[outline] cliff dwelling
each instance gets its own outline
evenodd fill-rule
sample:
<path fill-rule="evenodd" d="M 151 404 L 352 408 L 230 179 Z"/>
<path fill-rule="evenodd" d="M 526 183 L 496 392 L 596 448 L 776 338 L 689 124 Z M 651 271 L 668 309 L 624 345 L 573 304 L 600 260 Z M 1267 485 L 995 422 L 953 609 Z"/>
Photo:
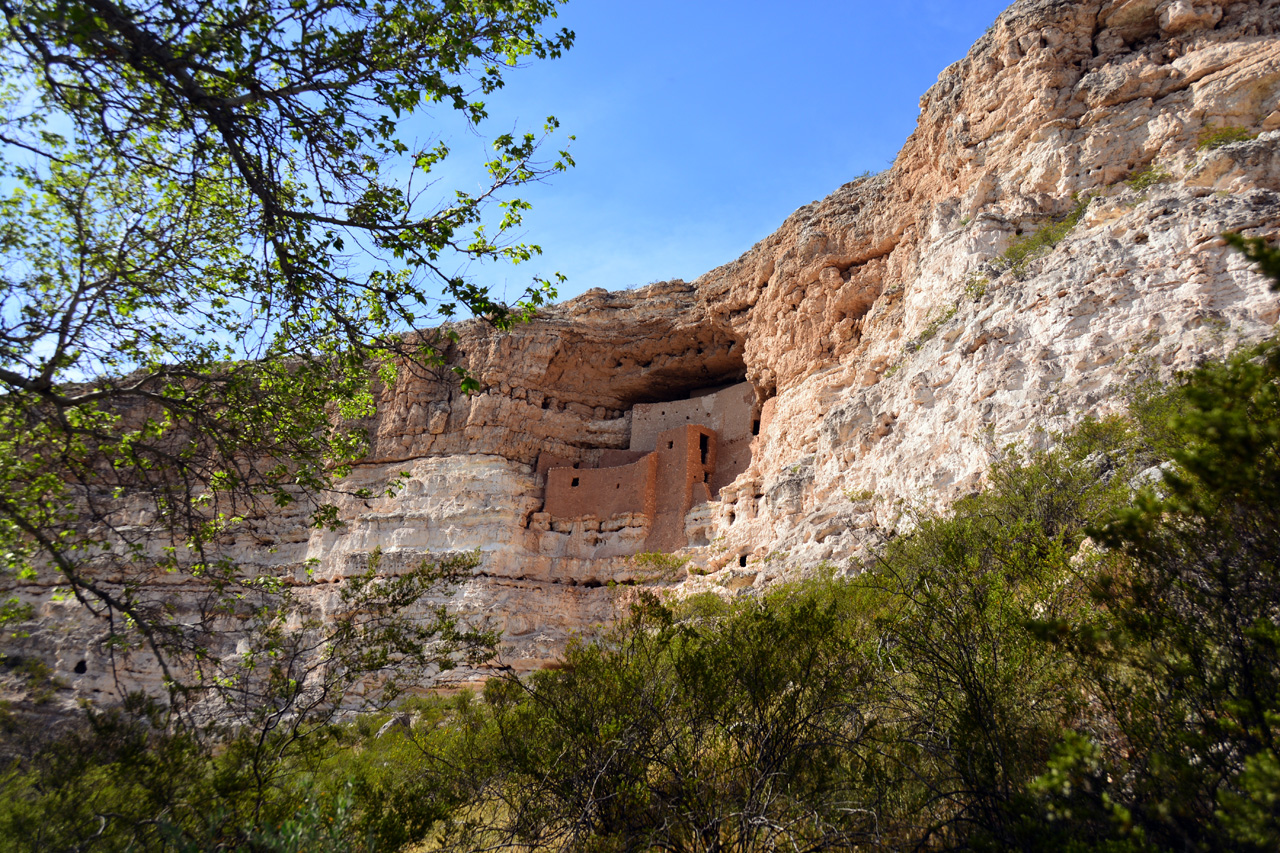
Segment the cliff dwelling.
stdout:
<path fill-rule="evenodd" d="M 733 385 L 692 391 L 687 399 L 635 405 L 630 411 L 630 442 L 628 450 L 603 449 L 595 467 L 543 453 L 538 459 L 537 474 L 545 476 L 544 512 L 552 521 L 591 518 L 607 519 L 626 515 L 644 517 L 649 529 L 640 551 L 672 551 L 689 545 L 684 519 L 692 507 L 718 498 L 719 491 L 747 469 L 751 460 L 753 435 L 758 434 L 769 407 L 757 415 L 757 395 L 749 381 Z"/>

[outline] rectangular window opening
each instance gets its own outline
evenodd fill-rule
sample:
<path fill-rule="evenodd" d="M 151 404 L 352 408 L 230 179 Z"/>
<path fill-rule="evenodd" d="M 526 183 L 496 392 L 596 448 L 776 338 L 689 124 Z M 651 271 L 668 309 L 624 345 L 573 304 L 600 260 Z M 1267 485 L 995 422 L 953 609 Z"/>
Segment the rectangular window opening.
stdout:
<path fill-rule="evenodd" d="M 571 487 L 578 487 L 579 485 L 579 478 L 573 478 L 571 483 Z"/>
<path fill-rule="evenodd" d="M 760 420 L 752 420 L 752 436 L 759 436 L 760 426 Z"/>
<path fill-rule="evenodd" d="M 701 458 L 701 464 L 705 465 L 708 463 L 709 449 L 709 436 L 705 434 L 701 434 L 699 438 L 699 443 Z"/>

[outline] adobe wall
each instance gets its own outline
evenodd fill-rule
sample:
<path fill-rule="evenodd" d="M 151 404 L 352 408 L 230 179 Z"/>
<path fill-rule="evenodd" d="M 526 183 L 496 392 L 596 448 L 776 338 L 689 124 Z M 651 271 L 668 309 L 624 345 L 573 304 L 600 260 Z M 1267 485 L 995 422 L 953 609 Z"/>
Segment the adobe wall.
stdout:
<path fill-rule="evenodd" d="M 720 489 L 729 485 L 751 465 L 754 437 L 765 429 L 773 415 L 775 407 L 774 397 L 765 401 L 759 414 L 753 418 L 751 412 L 754 408 L 754 391 L 750 397 L 735 397 L 724 406 L 726 425 L 737 427 L 744 426 L 746 430 L 738 430 L 728 438 L 720 434 L 719 462 L 710 484 L 711 494 L 718 500 Z"/>
<path fill-rule="evenodd" d="M 749 467 L 752 456 L 752 436 L 748 435 L 729 442 L 722 441 L 718 442 L 719 450 L 717 467 L 708 484 L 710 499 L 718 499 L 720 490 L 730 484 Z"/>
<path fill-rule="evenodd" d="M 652 516 L 655 510 L 655 486 L 657 482 L 658 456 L 651 453 L 635 463 L 616 467 L 593 469 L 578 469 L 567 467 L 559 467 L 548 469 L 544 511 L 557 518 L 572 518 L 590 515 L 605 518 L 624 513 L 643 513 Z"/>
<path fill-rule="evenodd" d="M 751 435 L 752 413 L 756 400 L 754 388 L 749 382 L 743 382 L 718 391 L 689 399 L 650 404 L 637 404 L 632 411 L 630 446 L 631 451 L 656 450 L 658 435 L 664 431 L 687 425 L 701 425 L 714 430 L 722 442 L 730 442 Z"/>
<path fill-rule="evenodd" d="M 567 519 L 594 516 L 602 519 L 626 513 L 644 513 L 652 522 L 643 549 L 668 552 L 686 546 L 685 516 L 693 506 L 711 500 L 750 465 L 756 396 L 751 383 L 740 383 L 702 392 L 700 396 L 664 403 L 636 405 L 632 411 L 630 450 L 601 450 L 598 468 L 548 454 L 540 456 L 535 470 L 547 476 L 543 512 L 554 518 Z"/>
<path fill-rule="evenodd" d="M 776 397 L 771 397 L 763 403 L 759 418 L 760 420 L 760 430 L 766 430 L 774 415 L 776 410 Z"/>
<path fill-rule="evenodd" d="M 687 542 L 684 526 L 685 516 L 691 507 L 710 499 L 709 482 L 716 469 L 717 443 L 715 431 L 703 426 L 686 425 L 662 432 L 655 437 L 656 451 L 649 457 L 656 461 L 656 505 L 651 529 L 645 544 L 645 551 L 672 551 L 685 546 Z"/>
<path fill-rule="evenodd" d="M 546 474 L 550 469 L 557 468 L 577 468 L 580 463 L 576 461 L 544 452 L 539 454 L 535 470 L 536 474 L 541 475 Z"/>
<path fill-rule="evenodd" d="M 642 459 L 647 455 L 647 451 L 640 451 L 609 449 L 601 450 L 598 467 L 605 468 L 631 464 Z"/>

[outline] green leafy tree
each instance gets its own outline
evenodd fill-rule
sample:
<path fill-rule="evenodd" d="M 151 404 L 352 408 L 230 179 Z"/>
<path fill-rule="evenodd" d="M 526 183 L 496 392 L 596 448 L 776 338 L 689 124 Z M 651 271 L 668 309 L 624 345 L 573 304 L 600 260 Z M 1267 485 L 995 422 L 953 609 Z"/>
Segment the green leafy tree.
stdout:
<path fill-rule="evenodd" d="M 601 642 L 573 645 L 560 665 L 522 681 L 513 677 L 488 683 L 485 694 L 493 719 L 483 758 L 471 765 L 493 768 L 474 811 L 460 814 L 453 835 L 460 849 L 651 850 L 689 851 L 832 850 L 877 840 L 875 774 L 861 745 L 872 722 L 859 700 L 867 664 L 857 642 L 845 631 L 843 598 L 817 587 L 776 590 L 766 601 L 721 606 L 713 616 L 701 601 L 698 620 L 646 598 Z"/>
<path fill-rule="evenodd" d="M 1091 584 L 1093 597 L 1108 619 L 1061 626 L 1062 650 L 1074 655 L 1094 718 L 1063 738 L 1043 775 L 1031 785 L 1041 802 L 1032 819 L 1058 824 L 1076 850 L 1272 850 L 1280 843 L 1275 726 L 1280 714 L 1280 624 L 1274 604 L 1280 599 L 1280 517 L 1280 469 L 1280 346 L 1274 338 L 1194 370 L 1162 393 L 1139 397 L 1134 414 L 1166 459 L 1161 478 L 1137 491 L 1128 502 L 1093 527 L 1092 535 L 1107 551 Z M 1279 255 L 1261 239 L 1226 236 L 1274 280 L 1280 277 Z"/>
<path fill-rule="evenodd" d="M 372 377 L 388 383 L 403 369 L 441 370 L 449 332 L 409 332 L 431 320 L 471 311 L 502 328 L 528 315 L 554 291 L 539 279 L 511 306 L 493 300 L 484 286 L 456 271 L 475 261 L 522 262 L 539 249 L 509 239 L 527 205 L 511 191 L 573 164 L 566 151 L 542 158 L 544 134 L 498 134 L 482 192 L 445 192 L 433 183 L 449 147 L 405 142 L 402 118 L 454 110 L 473 128 L 488 118 L 483 101 L 521 61 L 557 57 L 572 44 L 573 33 L 544 29 L 561 0 L 451 0 L 392 3 L 164 0 L 140 5 L 104 0 L 0 2 L 5 48 L 0 54 L 3 291 L 0 297 L 0 569 L 9 623 L 31 616 L 31 601 L 17 590 L 34 579 L 57 586 L 102 621 L 105 649 L 115 656 L 144 649 L 162 669 L 173 699 L 230 689 L 232 703 L 252 717 L 247 689 L 269 716 L 315 687 L 329 697 L 339 681 L 297 687 L 297 673 L 273 674 L 309 643 L 333 664 L 334 637 L 299 606 L 286 577 L 229 560 L 227 547 L 282 511 L 303 524 L 334 525 L 342 479 L 365 445 L 358 421 L 373 412 Z M 390 601 L 405 608 L 467 569 L 465 559 L 408 571 L 400 584 L 356 579 L 347 613 L 376 613 Z M 375 672 L 421 659 L 397 645 L 415 633 L 405 624 L 379 636 L 359 617 L 366 657 L 347 660 L 338 670 Z M 445 618 L 424 620 L 441 642 L 435 663 L 485 638 Z M 188 584 L 187 611 L 176 611 L 163 579 L 174 575 Z M 224 650 L 237 642 L 251 649 L 228 671 Z M 327 624 L 346 630 L 340 613 Z"/>
<path fill-rule="evenodd" d="M 1096 655 L 1098 691 L 1111 705 L 1127 759 L 1112 768 L 1112 776 L 1126 778 L 1126 790 L 1109 792 L 1126 807 L 1154 843 L 1191 849 L 1273 849 L 1280 840 L 1280 788 L 1276 788 L 1276 724 L 1280 717 L 1280 624 L 1275 609 L 1280 593 L 1280 349 L 1274 340 L 1195 371 L 1181 389 L 1189 404 L 1174 422 L 1184 441 L 1159 491 L 1148 489 L 1097 533 L 1100 539 L 1125 557 L 1104 577 L 1097 596 L 1119 616 L 1115 634 L 1108 638 L 1109 654 Z"/>
<path fill-rule="evenodd" d="M 890 542 L 856 582 L 874 594 L 875 607 L 866 611 L 880 638 L 877 710 L 886 771 L 895 792 L 894 806 L 883 818 L 903 843 L 958 847 L 1018 848 L 1021 843 L 1020 803 L 1028 784 L 1040 774 L 1063 729 L 1086 714 L 1085 696 L 1073 663 L 1043 640 L 1043 632 L 1092 622 L 1092 604 L 1083 577 L 1090 559 L 1081 549 L 1087 525 L 1100 520 L 1127 497 L 1128 483 L 1144 454 L 1121 421 L 1087 422 L 1051 452 L 1011 453 L 993 467 L 986 491 L 959 500 L 945 516 L 922 515 L 910 533 Z M 1040 826 L 1032 831 L 1057 839 Z"/>

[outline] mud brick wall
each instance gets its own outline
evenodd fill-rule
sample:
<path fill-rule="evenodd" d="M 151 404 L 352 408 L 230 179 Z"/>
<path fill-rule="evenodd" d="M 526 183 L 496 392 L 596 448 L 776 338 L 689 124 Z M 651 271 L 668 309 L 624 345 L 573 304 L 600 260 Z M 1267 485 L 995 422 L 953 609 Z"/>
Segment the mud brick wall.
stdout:
<path fill-rule="evenodd" d="M 651 457 L 656 459 L 656 510 L 650 532 L 645 544 L 645 551 L 671 551 L 688 545 L 684 524 L 685 515 L 693 505 L 710 500 L 709 481 L 716 468 L 716 433 L 704 426 L 683 426 L 660 433 L 656 438 L 657 450 Z"/>
<path fill-rule="evenodd" d="M 547 472 L 545 511 L 556 517 L 573 518 L 590 515 L 605 518 L 618 514 L 642 512 L 650 516 L 654 514 L 658 459 L 656 455 L 651 454 L 634 463 L 616 467 L 595 469 L 553 468 Z"/>
<path fill-rule="evenodd" d="M 658 434 L 685 425 L 701 425 L 714 430 L 722 442 L 728 442 L 751 435 L 751 416 L 756 400 L 754 388 L 751 383 L 743 382 L 715 392 L 687 399 L 651 404 L 637 404 L 632 411 L 630 446 L 631 451 L 650 451 L 656 449 Z"/>

